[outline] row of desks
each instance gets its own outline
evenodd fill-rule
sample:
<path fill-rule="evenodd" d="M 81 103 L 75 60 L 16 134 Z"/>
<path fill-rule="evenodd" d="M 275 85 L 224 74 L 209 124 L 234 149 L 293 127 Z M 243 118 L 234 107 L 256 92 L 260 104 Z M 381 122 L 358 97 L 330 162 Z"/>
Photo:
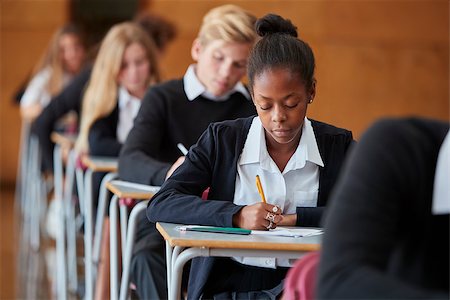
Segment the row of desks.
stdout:
<path fill-rule="evenodd" d="M 207 233 L 187 231 L 180 231 L 175 228 L 180 224 L 158 223 L 157 228 L 166 241 L 166 252 L 169 299 L 179 299 L 182 269 L 187 261 L 198 256 L 217 256 L 221 257 L 244 256 L 288 258 L 296 259 L 311 251 L 320 250 L 321 236 L 316 236 L 297 238 L 270 236 L 234 235 L 215 233 Z M 107 183 L 107 187 L 115 196 L 111 203 L 112 207 L 119 198 L 150 199 L 157 190 L 153 187 L 116 180 Z M 85 179 L 85 188 L 91 191 L 92 177 L 93 172 L 117 172 L 117 159 L 85 156 L 82 161 L 87 168 Z M 85 226 L 85 256 L 86 262 L 92 262 L 92 242 L 93 238 L 92 225 L 92 199 L 88 191 L 84 196 L 86 215 Z M 118 262 L 117 249 L 112 248 L 114 243 L 117 248 L 117 213 L 111 212 L 111 264 Z M 93 281 L 92 264 L 86 263 L 86 299 L 92 299 L 93 293 Z M 126 299 L 127 295 L 127 280 L 122 280 L 120 299 Z M 111 267 L 111 281 L 117 280 L 117 265 Z M 118 299 L 117 281 L 111 291 L 111 299 Z M 65 139 L 57 141 L 61 143 L 70 143 L 74 141 Z M 52 140 L 56 141 L 62 136 L 54 136 Z M 124 273 L 128 276 L 129 269 L 124 269 Z M 133 235 L 128 234 L 127 238 L 134 239 Z M 134 241 L 126 241 L 128 245 Z"/>

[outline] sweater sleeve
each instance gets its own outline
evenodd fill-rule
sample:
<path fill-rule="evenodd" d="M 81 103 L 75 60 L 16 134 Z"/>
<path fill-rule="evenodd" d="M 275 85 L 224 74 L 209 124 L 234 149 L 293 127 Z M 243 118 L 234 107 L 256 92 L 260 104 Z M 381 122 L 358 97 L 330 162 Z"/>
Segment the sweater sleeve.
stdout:
<path fill-rule="evenodd" d="M 48 93 L 46 88 L 51 74 L 51 68 L 47 67 L 36 74 L 32 79 L 28 85 L 21 99 L 20 104 L 21 108 L 25 108 L 35 104 L 40 104 L 43 108 L 47 105 L 50 97 Z"/>
<path fill-rule="evenodd" d="M 32 125 L 32 133 L 38 137 L 40 146 L 43 154 L 42 158 L 43 160 L 43 166 L 46 171 L 53 172 L 53 144 L 51 141 L 50 137 L 56 123 L 62 116 L 72 110 L 79 114 L 81 109 L 82 95 L 86 84 L 90 78 L 91 70 L 90 66 L 77 76 L 73 80 L 61 93 L 52 99 L 47 107 L 42 112 Z"/>
<path fill-rule="evenodd" d="M 96 156 L 105 156 L 118 157 L 122 145 L 117 139 L 116 129 L 117 127 L 117 118 L 115 118 L 115 114 L 117 114 L 117 109 L 111 114 L 103 118 L 99 119 L 92 125 L 90 129 L 88 138 L 89 142 L 89 154 Z"/>
<path fill-rule="evenodd" d="M 162 185 L 166 175 L 172 163 L 163 162 L 157 159 L 162 141 L 166 133 L 167 126 L 165 121 L 166 113 L 164 97 L 156 88 L 151 88 L 142 101 L 141 107 L 134 121 L 134 125 L 129 133 L 120 153 L 119 158 L 119 175 L 121 179 L 144 184 L 155 185 Z"/>
<path fill-rule="evenodd" d="M 415 147 L 419 145 L 414 143 L 414 136 L 399 123 L 384 120 L 370 129 L 351 153 L 335 191 L 327 216 L 318 277 L 318 299 L 365 299 L 370 298 L 377 299 L 448 298 L 448 295 L 421 287 L 406 280 L 392 272 L 392 259 L 400 254 L 398 246 L 405 243 L 405 236 L 420 228 L 417 224 L 424 221 L 411 216 L 411 208 L 415 205 L 411 194 L 405 197 L 405 191 L 413 191 L 420 183 L 413 179 L 417 177 L 414 153 L 421 153 Z M 415 249 L 409 248 L 410 266 L 418 263 L 417 259 L 412 259 Z M 418 236 L 414 247 L 421 247 Z M 420 277 L 428 275 L 420 273 Z"/>
<path fill-rule="evenodd" d="M 147 216 L 151 222 L 169 222 L 185 224 L 196 224 L 226 227 L 233 227 L 232 222 L 232 216 L 242 208 L 231 201 L 210 199 L 206 200 L 201 199 L 202 192 L 211 185 L 214 161 L 217 147 L 218 134 L 214 132 L 214 125 L 210 125 L 207 130 L 200 138 L 197 144 L 191 148 L 184 162 L 164 184 L 160 191 L 152 198 L 147 210 Z"/>

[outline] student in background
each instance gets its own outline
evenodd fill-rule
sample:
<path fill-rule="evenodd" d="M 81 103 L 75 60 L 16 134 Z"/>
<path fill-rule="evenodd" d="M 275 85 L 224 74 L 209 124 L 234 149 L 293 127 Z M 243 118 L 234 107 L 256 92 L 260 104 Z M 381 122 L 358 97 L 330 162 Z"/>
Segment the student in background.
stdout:
<path fill-rule="evenodd" d="M 320 122 L 306 118 L 307 108 L 313 101 L 316 91 L 316 81 L 314 77 L 315 62 L 313 53 L 308 44 L 297 38 L 297 30 L 291 22 L 277 15 L 270 14 L 256 21 L 256 31 L 262 37 L 251 52 L 248 65 L 248 75 L 251 94 L 258 116 L 211 124 L 188 154 L 184 162 L 165 183 L 149 204 L 147 215 L 152 223 L 156 221 L 264 230 L 274 228 L 279 225 L 300 226 L 318 226 L 330 193 L 347 151 L 353 140 L 351 132 Z M 283 280 L 290 265 L 288 260 L 273 258 L 258 258 L 244 257 L 224 258 L 202 257 L 193 259 L 189 280 L 188 299 L 219 297 L 224 298 L 268 298 L 267 294 L 277 297 L 281 293 Z M 261 202 L 255 183 L 256 174 L 260 176 L 268 203 Z M 210 186 L 208 201 L 201 200 L 201 193 Z"/>
<path fill-rule="evenodd" d="M 109 30 L 102 43 L 92 71 L 91 78 L 83 97 L 83 108 L 81 118 L 80 134 L 77 141 L 76 148 L 79 153 L 86 153 L 97 156 L 118 156 L 120 149 L 132 126 L 134 118 L 139 110 L 143 96 L 151 84 L 155 84 L 160 81 L 157 59 L 157 52 L 156 47 L 146 32 L 139 25 L 129 22 L 116 25 Z"/>
<path fill-rule="evenodd" d="M 194 41 L 191 50 L 192 57 L 196 63 L 190 66 L 182 78 L 166 82 L 151 88 L 144 98 L 141 109 L 119 156 L 119 177 L 124 180 L 153 185 L 161 185 L 164 181 L 183 160 L 184 156 L 177 147 L 177 143 L 182 143 L 187 147 L 192 146 L 211 122 L 250 116 L 256 114 L 248 92 L 240 81 L 245 74 L 248 55 L 256 37 L 254 26 L 256 18 L 239 7 L 232 5 L 225 5 L 210 10 L 204 17 L 198 36 Z M 137 233 L 137 242 L 132 262 L 132 281 L 136 283 L 138 296 L 143 299 L 156 299 L 167 298 L 167 292 L 164 241 L 152 222 L 151 225 L 143 214 Z"/>
<path fill-rule="evenodd" d="M 447 172 L 450 168 L 448 156 L 450 152 L 449 124 L 428 119 L 407 118 L 403 119 L 386 119 L 378 122 L 365 133 L 349 158 L 332 198 L 332 203 L 327 216 L 319 271 L 317 295 L 321 299 L 449 299 L 449 246 L 450 178 Z M 432 207 L 441 203 L 448 208 L 443 211 L 433 211 Z M 447 143 L 439 151 L 447 134 Z M 447 154 L 447 161 L 439 159 Z"/>
<path fill-rule="evenodd" d="M 74 24 L 68 24 L 59 29 L 54 35 L 45 54 L 35 69 L 35 73 L 27 87 L 20 101 L 21 111 L 22 117 L 29 120 L 34 120 L 49 103 L 52 97 L 60 93 L 63 88 L 79 73 L 83 66 L 85 59 L 85 47 L 80 30 Z"/>
<path fill-rule="evenodd" d="M 44 171 L 53 173 L 53 144 L 50 139 L 51 133 L 53 132 L 56 122 L 68 112 L 73 111 L 79 114 L 81 110 L 81 104 L 84 92 L 91 75 L 92 70 L 92 66 L 88 66 L 75 77 L 71 83 L 59 94 L 53 98 L 49 105 L 45 108 L 40 116 L 34 122 L 32 128 L 32 132 L 38 136 L 43 155 L 43 163 Z M 143 14 L 136 18 L 134 22 L 143 28 L 146 32 L 155 42 L 159 55 L 163 53 L 166 48 L 168 43 L 173 40 L 176 31 L 174 25 L 165 19 L 155 14 L 148 13 Z"/>
<path fill-rule="evenodd" d="M 91 77 L 83 97 L 80 132 L 75 146 L 76 150 L 80 155 L 87 154 L 95 156 L 108 156 L 117 157 L 121 147 L 126 138 L 141 104 L 142 99 L 147 89 L 160 80 L 157 59 L 157 52 L 156 47 L 146 31 L 136 24 L 131 22 L 125 22 L 114 26 L 109 30 L 101 44 L 92 72 Z M 99 266 L 99 278 L 97 288 L 97 295 L 101 298 L 107 297 L 107 278 L 109 263 L 102 262 Z M 96 172 L 93 178 L 93 200 L 97 200 L 101 180 L 105 174 Z M 107 249 L 103 249 L 102 256 L 107 253 Z M 108 230 L 109 226 L 105 226 L 103 230 Z"/>

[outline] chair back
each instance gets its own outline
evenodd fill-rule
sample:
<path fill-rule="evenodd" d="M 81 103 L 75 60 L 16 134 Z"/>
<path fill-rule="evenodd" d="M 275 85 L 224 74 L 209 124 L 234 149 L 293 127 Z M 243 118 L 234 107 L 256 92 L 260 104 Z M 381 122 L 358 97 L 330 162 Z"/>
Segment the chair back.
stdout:
<path fill-rule="evenodd" d="M 298 260 L 295 264 L 289 271 L 286 277 L 283 299 L 294 300 L 310 300 L 315 299 L 316 275 L 320 254 L 317 250 L 316 252 L 312 252 L 306 255 L 302 258 Z"/>
<path fill-rule="evenodd" d="M 201 199 L 202 197 L 202 200 L 207 200 L 209 195 L 209 191 L 210 189 L 209 187 L 203 191 L 202 195 Z"/>

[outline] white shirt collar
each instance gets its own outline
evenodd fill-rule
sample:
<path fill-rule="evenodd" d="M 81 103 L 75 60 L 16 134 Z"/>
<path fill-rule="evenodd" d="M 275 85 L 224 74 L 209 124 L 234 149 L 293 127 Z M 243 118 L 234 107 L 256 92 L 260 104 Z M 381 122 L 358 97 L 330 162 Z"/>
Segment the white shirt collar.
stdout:
<path fill-rule="evenodd" d="M 119 89 L 118 93 L 118 97 L 119 103 L 118 102 L 119 108 L 120 109 L 121 109 L 125 108 L 130 101 L 132 101 L 132 103 L 138 101 L 139 107 L 141 102 L 141 100 L 140 99 L 136 97 L 131 95 L 123 86 L 120 86 Z"/>
<path fill-rule="evenodd" d="M 259 117 L 255 117 L 252 122 L 239 163 L 241 165 L 255 163 L 260 163 L 262 168 L 272 171 L 269 162 L 271 159 L 267 151 L 264 130 Z M 291 170 L 303 168 L 308 160 L 309 161 L 319 166 L 324 167 L 324 164 L 319 152 L 313 129 L 309 120 L 305 116 L 302 132 L 301 140 L 294 154 L 289 161 L 284 171 L 285 172 Z"/>
<path fill-rule="evenodd" d="M 215 101 L 224 101 L 228 100 L 229 96 L 235 92 L 239 92 L 244 95 L 247 99 L 251 99 L 250 94 L 241 82 L 239 82 L 229 91 L 223 95 L 219 97 L 216 96 L 207 91 L 204 85 L 200 81 L 195 73 L 195 64 L 191 64 L 188 68 L 183 78 L 184 88 L 187 98 L 191 101 L 195 100 L 198 96 L 202 96 L 210 100 Z"/>

